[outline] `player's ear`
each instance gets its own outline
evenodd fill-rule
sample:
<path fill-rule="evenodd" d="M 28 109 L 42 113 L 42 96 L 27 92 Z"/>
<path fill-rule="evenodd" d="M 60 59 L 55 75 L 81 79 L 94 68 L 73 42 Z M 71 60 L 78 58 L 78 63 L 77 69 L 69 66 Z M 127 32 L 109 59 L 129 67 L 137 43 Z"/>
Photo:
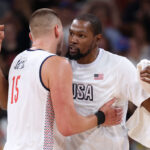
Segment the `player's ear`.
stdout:
<path fill-rule="evenodd" d="M 100 42 L 101 38 L 102 38 L 102 34 L 97 34 L 96 37 L 96 42 Z"/>
<path fill-rule="evenodd" d="M 59 36 L 59 28 L 57 24 L 54 28 L 54 32 L 57 39 Z"/>
<path fill-rule="evenodd" d="M 33 40 L 32 35 L 30 31 L 29 33 L 29 37 L 32 42 Z"/>
<path fill-rule="evenodd" d="M 102 39 L 102 34 L 97 34 L 95 38 L 97 39 L 95 40 L 96 42 L 97 47 L 100 43 L 101 37 Z"/>

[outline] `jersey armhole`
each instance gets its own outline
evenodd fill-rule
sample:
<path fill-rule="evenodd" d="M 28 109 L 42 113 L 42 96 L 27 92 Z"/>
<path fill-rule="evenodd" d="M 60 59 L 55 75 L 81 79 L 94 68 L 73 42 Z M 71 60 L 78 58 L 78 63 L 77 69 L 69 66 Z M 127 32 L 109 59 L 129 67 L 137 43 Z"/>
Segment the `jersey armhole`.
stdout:
<path fill-rule="evenodd" d="M 42 62 L 40 66 L 39 75 L 40 81 L 43 87 L 48 91 L 50 91 L 44 84 L 42 80 L 41 72 L 42 68 L 43 65 L 45 61 L 49 58 L 53 56 L 57 56 L 56 55 L 52 55 L 47 57 L 42 61 Z"/>

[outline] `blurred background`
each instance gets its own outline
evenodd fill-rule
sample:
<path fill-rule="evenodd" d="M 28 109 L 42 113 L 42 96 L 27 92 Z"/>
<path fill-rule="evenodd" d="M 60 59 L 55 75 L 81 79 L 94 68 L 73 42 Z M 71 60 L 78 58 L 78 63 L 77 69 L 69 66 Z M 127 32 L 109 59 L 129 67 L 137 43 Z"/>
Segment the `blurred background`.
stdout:
<path fill-rule="evenodd" d="M 67 47 L 68 30 L 72 20 L 77 16 L 84 13 L 90 13 L 94 14 L 99 17 L 101 21 L 103 29 L 103 38 L 100 43 L 99 47 L 103 48 L 108 51 L 124 56 L 131 60 L 135 66 L 142 58 L 150 59 L 150 0 L 0 0 L 0 24 L 5 24 L 5 38 L 2 46 L 2 50 L 0 54 L 0 65 L 7 79 L 10 65 L 16 55 L 25 49 L 29 48 L 31 45 L 28 35 L 29 35 L 29 31 L 28 22 L 32 12 L 39 8 L 51 8 L 55 10 L 59 15 L 62 21 L 64 28 L 64 52 L 60 55 L 65 55 Z M 6 139 L 7 114 L 5 110 L 0 110 L 0 150 L 2 150 Z M 141 145 L 130 139 L 130 150 L 150 150 L 146 148 Z M 136 107 L 132 104 L 129 104 L 129 109 L 128 113 L 127 118 L 132 114 Z"/>

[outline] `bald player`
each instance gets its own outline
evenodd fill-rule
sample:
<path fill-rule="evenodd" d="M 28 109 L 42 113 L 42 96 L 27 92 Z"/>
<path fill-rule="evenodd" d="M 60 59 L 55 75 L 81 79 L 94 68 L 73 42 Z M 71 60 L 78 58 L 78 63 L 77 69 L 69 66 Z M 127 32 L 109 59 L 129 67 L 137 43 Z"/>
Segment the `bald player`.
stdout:
<path fill-rule="evenodd" d="M 75 110 L 73 102 L 72 89 L 72 71 L 69 63 L 66 59 L 56 55 L 57 51 L 61 46 L 63 36 L 62 25 L 60 19 L 54 11 L 50 9 L 40 9 L 32 14 L 30 22 L 30 37 L 32 41 L 32 47 L 17 55 L 12 64 L 9 73 L 9 90 L 8 85 L 1 71 L 0 74 L 0 103 L 1 107 L 6 108 L 7 106 L 8 116 L 7 139 L 4 150 L 48 150 L 52 150 L 55 148 L 54 137 L 55 133 L 54 122 L 55 122 L 60 133 L 66 136 L 85 131 L 101 124 L 105 126 L 115 125 L 121 123 L 122 113 L 122 109 L 117 110 L 111 107 L 114 102 L 114 99 L 103 106 L 95 114 L 84 117 L 78 114 Z M 0 36 L 1 42 L 4 35 L 4 27 L 0 25 Z"/>

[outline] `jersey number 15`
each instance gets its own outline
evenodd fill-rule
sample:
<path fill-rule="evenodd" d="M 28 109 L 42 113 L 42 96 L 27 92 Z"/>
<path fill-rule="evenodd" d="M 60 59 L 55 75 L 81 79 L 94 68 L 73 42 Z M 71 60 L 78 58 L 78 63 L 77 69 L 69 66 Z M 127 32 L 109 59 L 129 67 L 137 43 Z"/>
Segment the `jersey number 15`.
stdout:
<path fill-rule="evenodd" d="M 13 80 L 12 86 L 11 99 L 11 103 L 12 105 L 15 101 L 15 104 L 18 100 L 19 91 L 18 86 L 18 80 L 19 80 L 21 76 L 20 75 L 16 77 L 14 76 L 13 75 L 12 82 Z M 16 91 L 16 93 L 14 96 L 14 91 Z"/>

